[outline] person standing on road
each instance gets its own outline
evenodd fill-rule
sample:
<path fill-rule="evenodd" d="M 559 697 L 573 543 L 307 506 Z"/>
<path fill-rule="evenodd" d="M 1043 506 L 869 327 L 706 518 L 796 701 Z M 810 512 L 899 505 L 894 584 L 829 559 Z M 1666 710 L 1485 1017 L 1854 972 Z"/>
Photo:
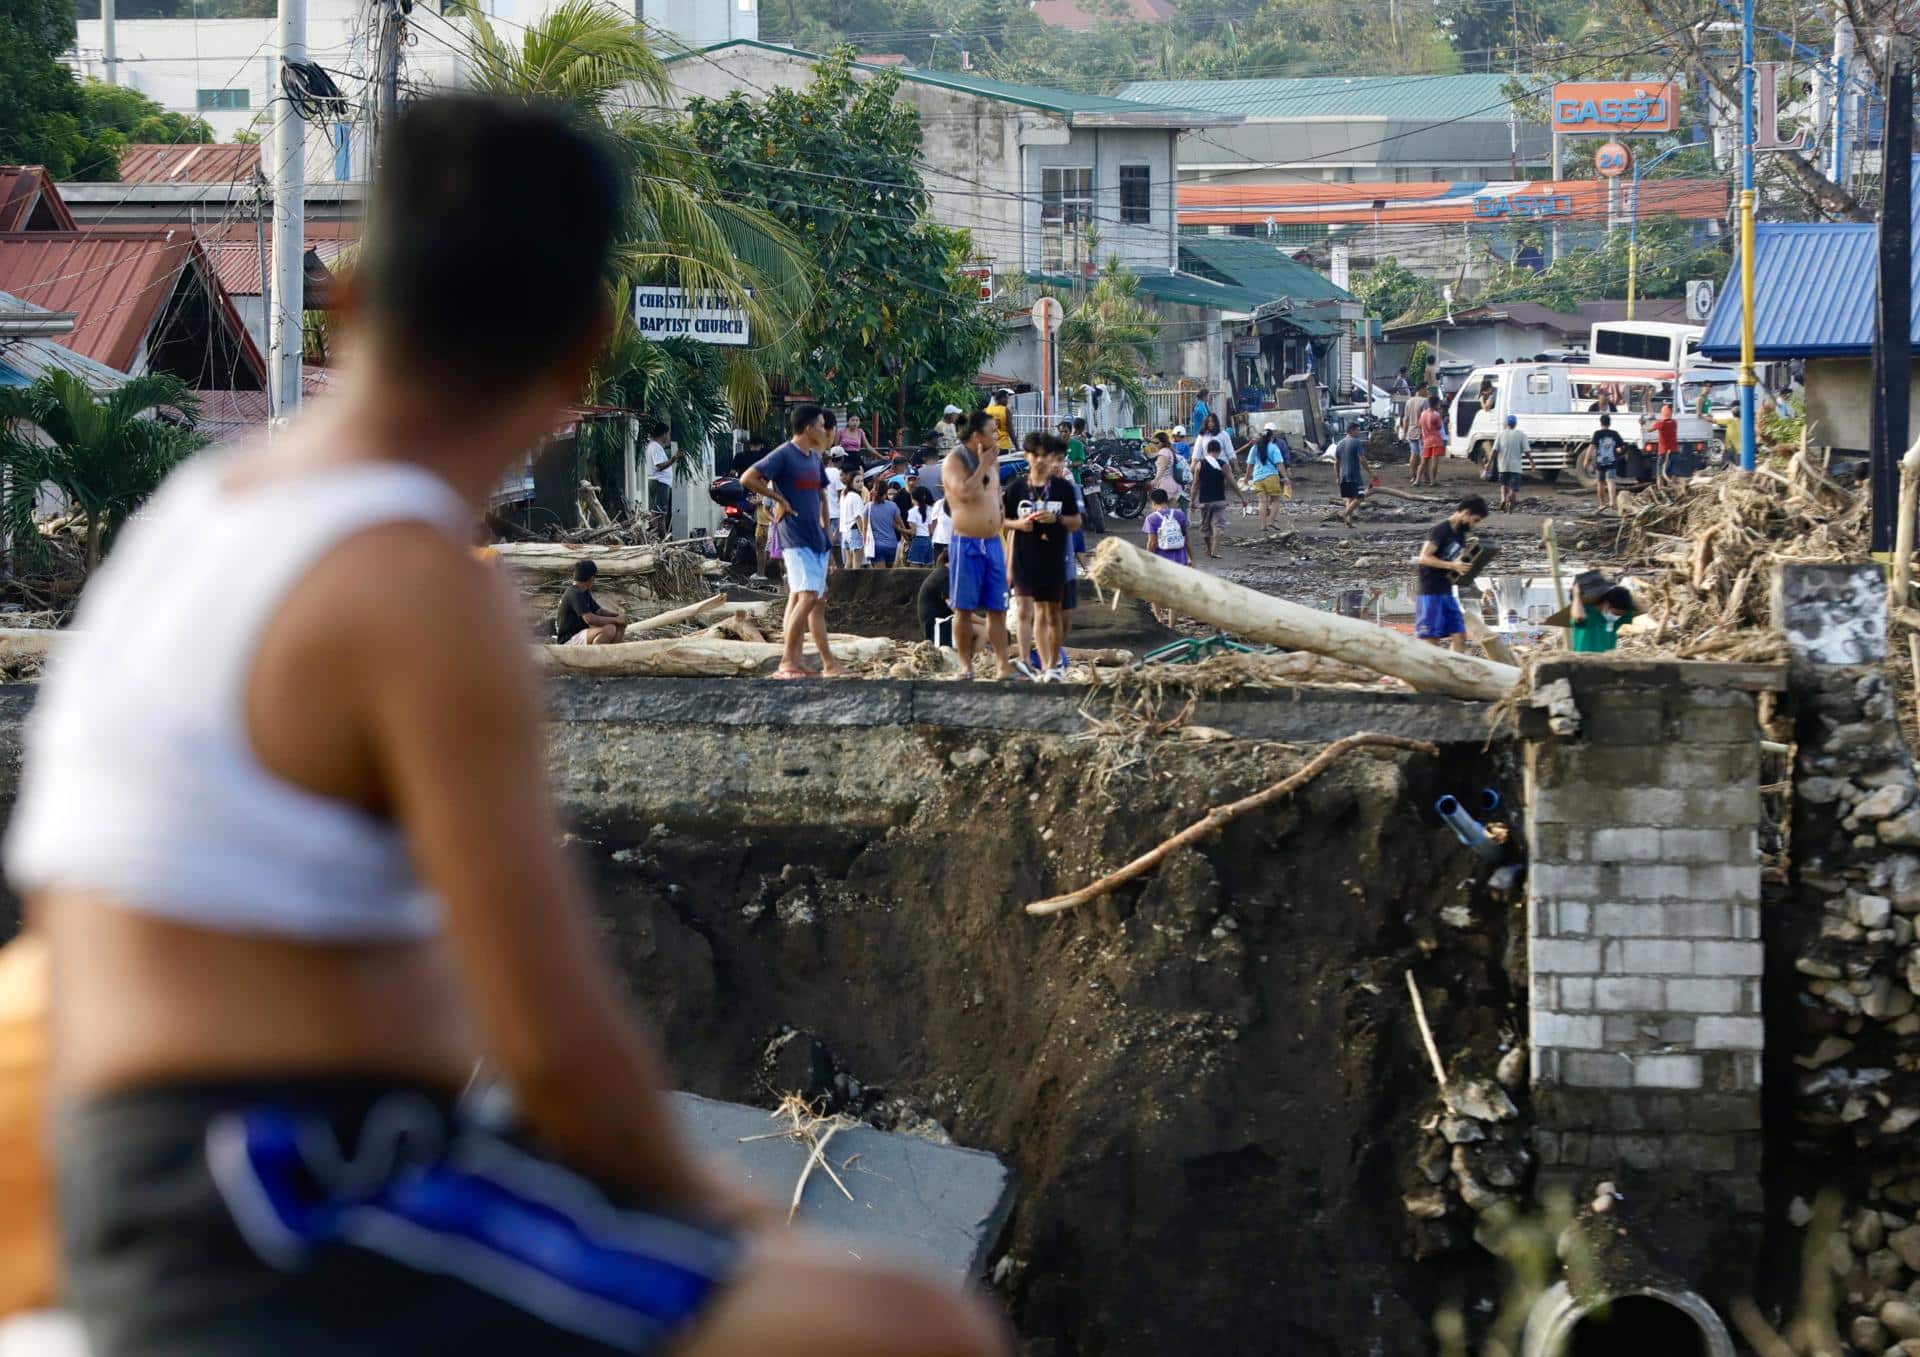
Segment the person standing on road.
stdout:
<path fill-rule="evenodd" d="M 866 557 L 865 545 L 866 539 L 867 496 L 865 483 L 857 471 L 850 471 L 839 504 L 839 531 L 841 547 L 841 562 L 844 569 L 857 570 L 864 565 Z"/>
<path fill-rule="evenodd" d="M 1671 473 L 1671 461 L 1678 448 L 1678 427 L 1671 405 L 1663 405 L 1653 426 L 1656 439 L 1656 485 L 1666 486 L 1675 483 Z"/>
<path fill-rule="evenodd" d="M 907 564 L 917 566 L 933 566 L 935 559 L 932 537 L 932 524 L 935 500 L 930 491 L 921 486 L 912 492 L 913 506 L 908 515 L 908 524 L 914 534 L 908 544 Z"/>
<path fill-rule="evenodd" d="M 1053 436 L 1034 432 L 1024 441 L 1029 471 L 1011 482 L 1003 493 L 1006 521 L 1013 534 L 1013 589 L 1020 606 L 1032 606 L 1035 647 L 1030 656 L 1024 649 L 1015 665 L 1032 678 L 1053 679 L 1064 672 L 1060 617 L 1067 577 L 1070 539 L 1080 521 L 1072 485 L 1061 473 L 1065 452 L 1065 443 Z"/>
<path fill-rule="evenodd" d="M 679 457 L 669 453 L 662 440 L 669 430 L 666 424 L 656 421 L 650 428 L 645 451 L 648 480 L 649 511 L 654 520 L 656 533 L 663 539 L 670 537 L 675 468 L 679 462 Z"/>
<path fill-rule="evenodd" d="M 971 679 L 975 643 L 974 618 L 985 615 L 988 639 L 996 658 L 998 679 L 1014 676 L 1006 633 L 1007 575 L 1002 531 L 1005 517 L 998 479 L 997 443 L 1001 433 L 993 416 L 985 409 L 968 416 L 961 444 L 947 458 L 941 477 L 953 522 L 950 549 L 951 599 L 955 612 L 955 642 L 963 663 L 959 679 Z"/>
<path fill-rule="evenodd" d="M 1203 540 L 1208 557 L 1214 559 L 1221 558 L 1217 548 L 1227 515 L 1227 493 L 1229 486 L 1243 505 L 1250 503 L 1234 478 L 1224 457 L 1220 438 L 1209 438 L 1202 441 L 1200 454 L 1194 465 L 1194 501 L 1200 518 Z"/>
<path fill-rule="evenodd" d="M 1208 393 L 1204 387 L 1197 390 L 1195 402 L 1190 414 L 1193 426 L 1196 431 L 1204 431 L 1206 422 L 1211 416 L 1211 411 L 1206 398 Z"/>
<path fill-rule="evenodd" d="M 1290 483 L 1289 473 L 1277 435 L 1276 425 L 1269 423 L 1264 428 L 1250 455 L 1252 487 L 1258 503 L 1259 525 L 1262 532 L 1275 528 L 1278 508 L 1285 490 Z"/>
<path fill-rule="evenodd" d="M 1428 389 L 1423 384 L 1402 406 L 1400 425 L 1400 435 L 1408 450 L 1408 467 L 1410 483 L 1418 484 L 1421 461 L 1421 441 L 1420 418 L 1426 409 Z"/>
<path fill-rule="evenodd" d="M 1209 437 L 1219 441 L 1222 460 L 1230 462 L 1234 459 L 1234 444 L 1230 433 L 1223 430 L 1220 419 L 1217 415 L 1209 415 L 1202 427 L 1200 438 L 1202 446 Z"/>
<path fill-rule="evenodd" d="M 1524 472 L 1531 464 L 1530 444 L 1524 432 L 1517 428 L 1517 416 L 1510 414 L 1505 417 L 1505 426 L 1495 439 L 1494 453 L 1496 474 L 1500 485 L 1500 508 L 1502 512 L 1513 512 L 1517 505 L 1518 492 L 1524 478 Z"/>
<path fill-rule="evenodd" d="M 1012 426 L 1009 403 L 1013 394 L 1010 390 L 1003 389 L 995 392 L 993 401 L 986 406 L 984 413 L 995 421 L 997 448 L 999 452 L 1010 452 L 1013 447 L 1011 435 Z"/>
<path fill-rule="evenodd" d="M 1461 651 L 1465 632 L 1464 616 L 1454 592 L 1454 579 L 1471 568 L 1461 558 L 1470 530 L 1488 517 L 1489 510 L 1485 500 L 1476 494 L 1461 499 L 1454 513 L 1437 524 L 1428 532 L 1417 561 L 1416 600 L 1416 637 Z"/>
<path fill-rule="evenodd" d="M 1415 481 L 1436 487 L 1440 460 L 1446 451 L 1445 420 L 1439 396 L 1429 396 L 1426 409 L 1419 416 L 1420 443 L 1421 462 Z"/>
<path fill-rule="evenodd" d="M 803 663 L 803 644 L 810 631 L 821 661 L 821 677 L 840 677 L 844 671 L 831 654 L 825 615 L 829 544 L 825 513 L 825 467 L 822 455 L 833 438 L 833 413 L 809 402 L 795 407 L 789 420 L 791 438 L 744 474 L 743 483 L 750 491 L 770 497 L 775 505 L 775 527 L 788 584 L 789 598 L 784 625 L 783 656 L 775 678 L 796 679 L 810 676 Z"/>
<path fill-rule="evenodd" d="M 1400 366 L 1389 394 L 1394 397 L 1408 397 L 1410 392 L 1407 366 Z"/>
<path fill-rule="evenodd" d="M 1599 426 L 1591 438 L 1595 456 L 1595 488 L 1598 507 L 1603 510 L 1613 507 L 1616 503 L 1618 478 L 1624 443 L 1621 435 L 1611 427 L 1611 416 L 1603 413 L 1599 419 Z"/>
<path fill-rule="evenodd" d="M 1366 444 L 1356 435 L 1350 431 L 1335 447 L 1334 451 L 1340 498 L 1343 502 L 1342 523 L 1351 529 L 1358 505 L 1365 495 L 1369 468 L 1365 456 Z"/>
<path fill-rule="evenodd" d="M 1149 487 L 1166 491 L 1170 501 L 1177 499 L 1180 493 L 1180 485 L 1175 468 L 1177 455 L 1167 433 L 1163 431 L 1156 434 L 1156 448 L 1153 461 L 1153 476 Z"/>
<path fill-rule="evenodd" d="M 837 440 L 839 448 L 852 459 L 856 465 L 863 464 L 865 455 L 877 452 L 862 425 L 861 416 L 850 412 L 845 426 L 840 432 Z"/>
<path fill-rule="evenodd" d="M 934 430 L 939 449 L 942 454 L 949 452 L 958 444 L 959 438 L 958 422 L 963 413 L 959 405 L 947 404 Z"/>
<path fill-rule="evenodd" d="M 866 520 L 866 562 L 871 568 L 892 569 L 897 561 L 904 518 L 894 497 L 894 489 L 886 481 L 876 481 L 870 491 Z"/>
<path fill-rule="evenodd" d="M 1178 565 L 1192 565 L 1187 541 L 1189 524 L 1186 514 L 1175 505 L 1164 490 L 1155 488 L 1150 497 L 1152 509 L 1143 525 L 1143 532 L 1150 550 L 1155 556 Z M 1150 604 L 1154 618 L 1170 628 L 1178 616 L 1170 606 L 1164 609 Z"/>

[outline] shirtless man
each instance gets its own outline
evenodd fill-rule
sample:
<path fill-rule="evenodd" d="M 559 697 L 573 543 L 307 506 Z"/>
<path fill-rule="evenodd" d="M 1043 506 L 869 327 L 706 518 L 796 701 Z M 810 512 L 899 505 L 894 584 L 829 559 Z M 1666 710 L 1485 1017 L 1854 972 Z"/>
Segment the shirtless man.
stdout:
<path fill-rule="evenodd" d="M 468 533 L 501 478 L 576 399 L 613 326 L 604 281 L 623 218 L 624 173 L 606 150 L 554 110 L 467 95 L 417 100 L 388 127 L 361 255 L 341 298 L 350 340 L 332 392 L 271 441 L 195 456 L 170 478 L 88 584 L 73 642 L 38 692 L 5 866 L 51 956 L 49 1091 L 60 1192 L 63 1290 L 96 1356 L 642 1356 L 1001 1357 L 1008 1344 L 982 1305 L 892 1262 L 860 1261 L 844 1243 L 814 1243 L 693 1151 L 673 1111 L 662 1056 L 612 967 L 549 791 L 545 699 L 512 587 L 468 555 Z M 431 607 L 366 608 L 398 578 Z"/>
<path fill-rule="evenodd" d="M 997 466 L 999 429 L 995 418 L 982 409 L 967 416 L 960 445 L 947 456 L 942 468 L 942 482 L 953 523 L 949 563 L 952 605 L 956 613 L 955 640 L 963 664 L 962 679 L 971 677 L 975 642 L 974 619 L 984 613 L 990 642 L 997 662 L 997 678 L 1008 679 L 1014 676 L 1006 628 L 1007 573 L 1003 541 L 1004 513 Z"/>

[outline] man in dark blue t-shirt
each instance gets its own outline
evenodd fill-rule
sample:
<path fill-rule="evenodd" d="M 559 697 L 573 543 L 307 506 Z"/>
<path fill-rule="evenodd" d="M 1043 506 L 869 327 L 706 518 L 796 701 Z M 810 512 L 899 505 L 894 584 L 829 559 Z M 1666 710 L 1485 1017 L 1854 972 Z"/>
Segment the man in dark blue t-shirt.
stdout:
<path fill-rule="evenodd" d="M 785 621 L 783 657 L 775 678 L 801 678 L 809 675 L 802 662 L 804 640 L 810 629 L 821 660 L 821 676 L 836 677 L 845 673 L 831 656 L 824 611 L 830 546 L 825 511 L 826 474 L 823 453 L 832 440 L 834 413 L 810 402 L 796 407 L 789 418 L 791 438 L 745 472 L 741 481 L 747 490 L 773 500 L 783 563 L 787 573 L 789 598 Z"/>

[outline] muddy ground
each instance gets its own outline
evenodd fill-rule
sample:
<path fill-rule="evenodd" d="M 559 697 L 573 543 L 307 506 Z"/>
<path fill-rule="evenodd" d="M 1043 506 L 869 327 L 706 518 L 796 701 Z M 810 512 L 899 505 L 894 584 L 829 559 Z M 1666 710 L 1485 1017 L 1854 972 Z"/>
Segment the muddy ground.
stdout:
<path fill-rule="evenodd" d="M 703 1094 L 766 1104 L 797 1086 L 886 1126 L 929 1129 L 1007 1157 L 1023 1187 L 998 1284 L 1030 1354 L 1412 1354 L 1430 1351 L 1429 1316 L 1442 1298 L 1473 1304 L 1496 1286 L 1490 1260 L 1461 1233 L 1452 1252 L 1418 1263 L 1401 1195 L 1417 1184 L 1418 1120 L 1436 1101 L 1404 989 L 1407 967 L 1418 973 L 1444 1050 L 1492 1067 L 1502 1035 L 1524 1023 L 1508 972 L 1511 907 L 1484 896 L 1481 869 L 1427 810 L 1439 793 L 1477 788 L 1506 770 L 1475 746 L 1442 760 L 1350 757 L 1293 801 L 1247 817 L 1113 897 L 1052 920 L 1025 916 L 1021 904 L 1084 883 L 1198 816 L 1211 802 L 1273 782 L 1305 756 L 1279 747 L 1170 745 L 1102 790 L 1097 745 L 1029 737 L 959 738 L 918 731 L 876 735 L 874 758 L 915 740 L 951 769 L 889 827 L 852 834 L 829 823 L 756 833 L 752 807 L 716 807 L 696 824 L 623 824 L 615 807 L 578 828 L 599 871 L 607 930 L 642 1003 L 660 1025 L 681 1084 Z"/>

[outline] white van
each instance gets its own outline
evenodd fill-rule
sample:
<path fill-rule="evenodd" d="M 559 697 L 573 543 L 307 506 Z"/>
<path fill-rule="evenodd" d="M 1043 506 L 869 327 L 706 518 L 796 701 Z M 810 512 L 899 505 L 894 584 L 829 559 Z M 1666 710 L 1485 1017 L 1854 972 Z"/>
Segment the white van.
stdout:
<path fill-rule="evenodd" d="M 1611 425 L 1630 450 L 1653 444 L 1651 427 L 1662 404 L 1673 403 L 1683 452 L 1675 474 L 1690 474 L 1711 447 L 1716 432 L 1712 422 L 1675 401 L 1676 379 L 1673 371 L 1551 363 L 1515 363 L 1475 369 L 1449 409 L 1449 455 L 1482 462 L 1510 413 L 1529 440 L 1535 468 L 1550 482 L 1564 469 L 1575 468 L 1598 426 L 1598 417 L 1611 403 Z M 1491 391 L 1491 400 L 1483 406 L 1482 389 Z"/>
<path fill-rule="evenodd" d="M 1698 352 L 1704 332 L 1704 326 L 1676 323 L 1622 320 L 1595 323 L 1590 328 L 1589 362 L 1601 366 L 1663 369 L 1670 372 L 1682 369 L 1697 361 Z"/>

